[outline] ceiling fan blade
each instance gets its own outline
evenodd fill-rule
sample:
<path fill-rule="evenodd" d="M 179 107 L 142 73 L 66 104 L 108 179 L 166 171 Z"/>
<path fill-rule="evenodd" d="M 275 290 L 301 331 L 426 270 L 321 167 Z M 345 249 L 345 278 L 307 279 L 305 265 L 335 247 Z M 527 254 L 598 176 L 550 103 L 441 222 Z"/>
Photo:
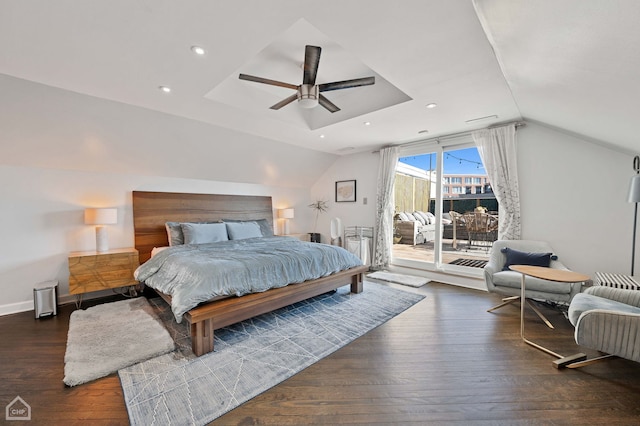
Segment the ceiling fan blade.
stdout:
<path fill-rule="evenodd" d="M 320 93 L 321 92 L 344 89 L 363 86 L 371 85 L 375 84 L 375 77 L 370 77 L 348 80 L 335 82 L 322 84 L 318 85 Z"/>
<path fill-rule="evenodd" d="M 243 80 L 266 84 L 298 90 L 296 85 L 294 85 L 274 80 L 267 79 L 259 77 L 249 75 L 240 73 L 239 76 L 240 79 Z"/>
<path fill-rule="evenodd" d="M 297 93 L 292 95 L 277 103 L 270 107 L 270 109 L 277 110 L 278 110 L 292 102 L 297 99 Z"/>
<path fill-rule="evenodd" d="M 305 48 L 305 56 L 304 65 L 303 80 L 303 84 L 315 85 L 316 78 L 319 65 L 320 56 L 321 52 L 321 47 L 307 45 Z"/>
<path fill-rule="evenodd" d="M 340 109 L 339 107 L 338 107 L 330 101 L 324 96 L 320 94 L 318 100 L 319 104 L 325 108 L 332 113 L 334 113 L 341 110 Z"/>

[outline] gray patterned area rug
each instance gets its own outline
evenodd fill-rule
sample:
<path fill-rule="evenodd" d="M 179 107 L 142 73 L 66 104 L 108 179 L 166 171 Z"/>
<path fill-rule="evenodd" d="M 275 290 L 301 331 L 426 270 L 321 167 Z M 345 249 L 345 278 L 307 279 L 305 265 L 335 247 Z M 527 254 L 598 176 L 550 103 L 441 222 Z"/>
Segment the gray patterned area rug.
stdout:
<path fill-rule="evenodd" d="M 175 335 L 179 350 L 121 370 L 119 374 L 130 421 L 134 425 L 164 424 L 205 424 L 290 377 L 402 312 L 421 300 L 424 296 L 388 287 L 379 283 L 365 282 L 363 293 L 349 294 L 349 286 L 216 331 L 213 352 L 196 358 L 188 347 L 185 325 L 172 325 L 170 333 Z M 159 304 L 161 318 L 170 316 L 164 306 Z"/>

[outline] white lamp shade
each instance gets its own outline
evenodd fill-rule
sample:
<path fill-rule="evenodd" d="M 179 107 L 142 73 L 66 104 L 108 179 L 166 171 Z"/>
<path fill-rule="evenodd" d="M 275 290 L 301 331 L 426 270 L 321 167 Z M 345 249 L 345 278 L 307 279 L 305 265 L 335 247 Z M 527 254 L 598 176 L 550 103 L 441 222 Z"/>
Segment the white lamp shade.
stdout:
<path fill-rule="evenodd" d="M 94 225 L 102 225 L 117 224 L 117 209 L 113 208 L 87 208 L 84 212 L 84 220 L 85 224 Z"/>
<path fill-rule="evenodd" d="M 290 208 L 286 209 L 280 209 L 278 212 L 278 216 L 279 218 L 288 219 L 293 219 L 294 217 L 294 209 Z"/>
<path fill-rule="evenodd" d="M 635 175 L 631 180 L 629 190 L 628 198 L 628 202 L 632 203 L 636 202 L 640 202 L 640 175 Z"/>

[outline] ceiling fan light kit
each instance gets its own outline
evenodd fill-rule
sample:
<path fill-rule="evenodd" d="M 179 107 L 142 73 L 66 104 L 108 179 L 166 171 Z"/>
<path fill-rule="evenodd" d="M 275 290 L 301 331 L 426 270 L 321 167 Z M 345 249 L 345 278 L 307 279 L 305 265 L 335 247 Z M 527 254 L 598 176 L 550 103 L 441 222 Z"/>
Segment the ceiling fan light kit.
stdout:
<path fill-rule="evenodd" d="M 318 86 L 313 85 L 309 84 L 303 84 L 299 86 L 297 95 L 298 103 L 302 108 L 315 108 L 318 104 L 319 94 L 319 90 Z"/>
<path fill-rule="evenodd" d="M 300 106 L 307 109 L 313 108 L 319 104 L 332 113 L 341 110 L 327 98 L 321 94 L 321 92 L 338 90 L 375 84 L 375 77 L 368 77 L 316 85 L 316 78 L 320 61 L 321 47 L 308 45 L 305 48 L 305 60 L 303 66 L 303 83 L 299 86 L 274 80 L 243 74 L 239 74 L 239 78 L 243 80 L 272 85 L 296 90 L 296 94 L 290 96 L 277 103 L 269 108 L 277 110 L 287 105 L 297 99 Z"/>

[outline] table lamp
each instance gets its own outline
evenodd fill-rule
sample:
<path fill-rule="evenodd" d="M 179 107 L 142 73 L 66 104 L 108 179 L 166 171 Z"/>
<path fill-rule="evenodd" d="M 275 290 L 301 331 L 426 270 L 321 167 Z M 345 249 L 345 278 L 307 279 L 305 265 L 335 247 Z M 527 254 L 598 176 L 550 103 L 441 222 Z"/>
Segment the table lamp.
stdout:
<path fill-rule="evenodd" d="M 284 219 L 283 226 L 283 235 L 288 235 L 289 233 L 289 219 L 293 219 L 294 217 L 294 209 L 292 208 L 288 208 L 286 209 L 282 209 L 278 210 L 278 217 L 282 219 Z"/>
<path fill-rule="evenodd" d="M 87 208 L 84 212 L 84 223 L 90 225 L 96 225 L 96 252 L 105 252 L 109 250 L 107 229 L 104 225 L 117 224 L 117 209 L 113 208 Z"/>

